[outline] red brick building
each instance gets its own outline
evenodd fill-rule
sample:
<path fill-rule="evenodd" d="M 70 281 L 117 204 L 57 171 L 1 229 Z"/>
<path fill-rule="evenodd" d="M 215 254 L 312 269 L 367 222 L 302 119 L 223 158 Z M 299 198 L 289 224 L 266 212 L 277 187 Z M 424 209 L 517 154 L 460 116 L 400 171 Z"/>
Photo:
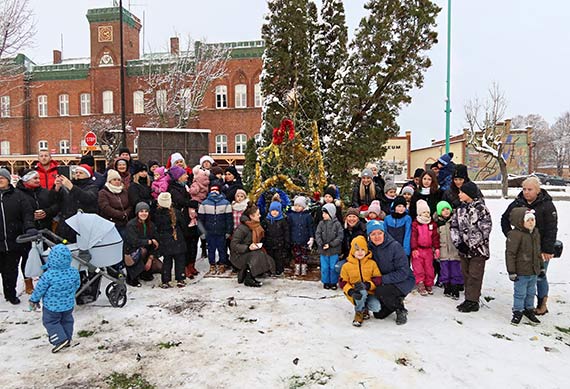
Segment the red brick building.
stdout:
<path fill-rule="evenodd" d="M 119 7 L 88 10 L 87 15 L 90 32 L 90 58 L 64 59 L 60 51 L 54 49 L 53 64 L 38 66 L 21 54 L 10 61 L 23 72 L 0 83 L 0 163 L 12 166 L 31 163 L 39 149 L 49 149 L 56 158 L 68 162 L 78 158 L 86 149 L 83 140 L 87 121 L 94 118 L 120 118 L 121 111 L 120 80 Z M 259 80 L 262 66 L 263 41 L 258 41 L 223 43 L 232 51 L 225 77 L 214 82 L 204 100 L 204 109 L 200 111 L 198 118 L 190 122 L 188 128 L 211 129 L 209 140 L 210 154 L 220 163 L 240 163 L 244 158 L 245 142 L 259 132 L 261 121 L 261 100 Z M 144 111 L 144 75 L 140 71 L 141 63 L 148 62 L 152 55 L 140 56 L 140 20 L 128 11 L 123 10 L 123 40 L 124 44 L 126 117 L 133 127 L 144 127 L 148 120 L 148 115 Z M 127 140 L 131 150 L 136 152 L 136 133 Z M 178 53 L 178 38 L 171 38 L 171 53 Z"/>

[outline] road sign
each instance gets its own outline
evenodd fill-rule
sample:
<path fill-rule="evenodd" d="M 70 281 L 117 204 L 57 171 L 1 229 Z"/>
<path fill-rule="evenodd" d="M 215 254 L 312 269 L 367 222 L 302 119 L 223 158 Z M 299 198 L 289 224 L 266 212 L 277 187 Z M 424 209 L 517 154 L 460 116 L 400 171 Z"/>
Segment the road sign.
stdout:
<path fill-rule="evenodd" d="M 97 142 L 97 137 L 95 133 L 91 131 L 90 131 L 86 133 L 84 137 L 85 144 L 88 146 L 95 146 Z"/>

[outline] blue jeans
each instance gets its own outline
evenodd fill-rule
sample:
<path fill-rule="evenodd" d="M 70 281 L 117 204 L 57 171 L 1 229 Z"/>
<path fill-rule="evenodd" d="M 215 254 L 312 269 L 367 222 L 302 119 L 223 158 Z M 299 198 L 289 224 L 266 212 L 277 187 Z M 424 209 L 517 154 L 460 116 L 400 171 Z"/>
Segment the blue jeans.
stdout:
<path fill-rule="evenodd" d="M 226 240 L 225 235 L 219 235 L 208 233 L 206 236 L 207 248 L 209 264 L 214 266 L 216 263 L 215 258 L 216 250 L 218 251 L 219 259 L 218 264 L 222 265 L 229 266 L 226 244 Z"/>
<path fill-rule="evenodd" d="M 338 260 L 338 254 L 329 256 L 321 255 L 320 254 L 321 276 L 321 280 L 323 284 L 337 284 L 339 275 L 335 270 L 335 265 Z"/>
<path fill-rule="evenodd" d="M 537 276 L 535 274 L 530 276 L 518 276 L 518 280 L 514 282 L 514 294 L 513 311 L 522 311 L 526 309 L 534 309 L 534 300 L 536 293 Z"/>
<path fill-rule="evenodd" d="M 367 293 L 360 298 L 362 299 L 354 300 L 355 304 L 355 312 L 363 312 L 366 305 L 370 311 L 375 312 L 379 312 L 381 309 L 381 304 L 377 297 L 373 295 Z M 367 291 L 362 291 L 365 292 Z"/>
<path fill-rule="evenodd" d="M 48 333 L 49 341 L 52 345 L 57 345 L 67 340 L 71 341 L 73 333 L 74 322 L 73 313 L 73 309 L 62 312 L 54 312 L 46 309 L 44 305 L 43 310 L 42 322 Z"/>
<path fill-rule="evenodd" d="M 538 276 L 536 285 L 537 289 L 537 297 L 540 299 L 545 297 L 548 296 L 549 290 L 549 286 L 546 274 L 547 269 L 550 262 L 551 261 L 545 261 L 544 263 L 543 261 L 544 267 L 544 273 L 545 271 L 544 277 L 539 277 Z"/>

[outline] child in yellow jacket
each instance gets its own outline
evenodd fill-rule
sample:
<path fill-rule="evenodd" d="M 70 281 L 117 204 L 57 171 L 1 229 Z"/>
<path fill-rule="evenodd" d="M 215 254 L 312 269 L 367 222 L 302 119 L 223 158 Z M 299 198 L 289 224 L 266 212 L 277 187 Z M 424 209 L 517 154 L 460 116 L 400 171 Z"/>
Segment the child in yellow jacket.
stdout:
<path fill-rule="evenodd" d="M 370 319 L 368 310 L 375 312 L 379 312 L 381 308 L 380 301 L 375 297 L 374 292 L 376 286 L 381 284 L 381 274 L 376 263 L 372 258 L 372 254 L 368 248 L 367 242 L 365 237 L 359 235 L 352 240 L 350 253 L 347 258 L 347 262 L 342 266 L 339 284 L 350 302 L 355 305 L 355 316 L 352 324 L 357 327 L 361 326 L 364 319 Z"/>

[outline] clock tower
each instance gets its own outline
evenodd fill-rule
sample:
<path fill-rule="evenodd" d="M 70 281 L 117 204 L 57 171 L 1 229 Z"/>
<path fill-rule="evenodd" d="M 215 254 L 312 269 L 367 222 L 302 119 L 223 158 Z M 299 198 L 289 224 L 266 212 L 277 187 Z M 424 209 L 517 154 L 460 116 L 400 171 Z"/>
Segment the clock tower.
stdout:
<path fill-rule="evenodd" d="M 120 61 L 120 38 L 119 7 L 88 9 L 87 16 L 90 26 L 91 62 L 91 68 L 118 66 Z M 135 16 L 125 9 L 123 9 L 123 39 L 124 61 L 138 59 L 140 55 L 140 44 L 139 35 L 141 27 L 140 20 Z"/>

